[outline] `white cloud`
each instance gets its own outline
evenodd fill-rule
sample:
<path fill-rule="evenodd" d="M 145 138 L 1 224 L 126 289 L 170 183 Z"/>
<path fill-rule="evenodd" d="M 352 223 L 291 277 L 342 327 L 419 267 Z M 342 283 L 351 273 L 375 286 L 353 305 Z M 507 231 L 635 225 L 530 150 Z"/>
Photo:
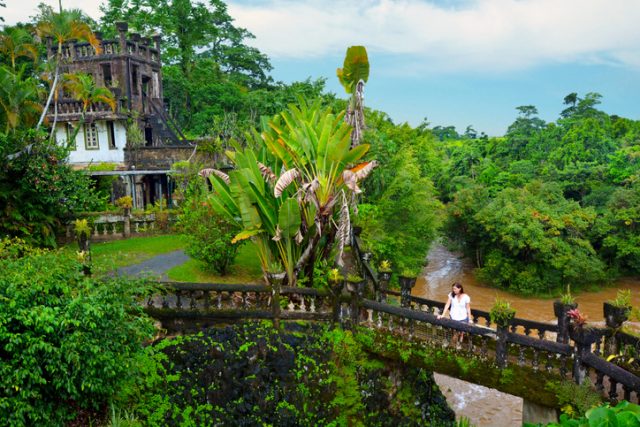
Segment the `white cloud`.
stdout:
<path fill-rule="evenodd" d="M 557 62 L 607 62 L 638 67 L 640 61 L 640 0 L 471 0 L 451 6 L 424 0 L 269 0 L 250 4 L 234 1 L 228 7 L 237 25 L 247 28 L 257 36 L 253 44 L 273 58 L 310 58 L 343 52 L 348 45 L 365 44 L 371 53 L 392 53 L 419 60 L 423 70 L 510 70 Z"/>
<path fill-rule="evenodd" d="M 14 24 L 18 22 L 26 22 L 30 21 L 30 17 L 35 16 L 37 12 L 37 6 L 40 2 L 51 6 L 57 11 L 59 3 L 58 0 L 5 0 L 6 8 L 0 8 L 0 14 L 5 20 L 5 24 Z M 98 0 L 62 0 L 62 4 L 65 9 L 73 9 L 77 8 L 81 9 L 94 19 L 96 19 L 100 16 L 99 7 L 102 1 Z"/>

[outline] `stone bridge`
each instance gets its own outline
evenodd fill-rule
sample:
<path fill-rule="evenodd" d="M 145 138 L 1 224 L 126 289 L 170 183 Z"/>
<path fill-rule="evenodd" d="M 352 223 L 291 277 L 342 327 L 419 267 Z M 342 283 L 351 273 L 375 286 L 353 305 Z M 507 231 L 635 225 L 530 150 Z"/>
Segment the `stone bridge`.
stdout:
<path fill-rule="evenodd" d="M 607 401 L 615 402 L 620 399 L 639 402 L 640 378 L 606 359 L 624 344 L 640 349 L 640 339 L 612 328 L 591 329 L 587 333 L 569 328 L 561 319 L 560 325 L 514 318 L 506 328 L 492 324 L 488 312 L 473 309 L 474 324 L 467 324 L 436 316 L 443 308 L 443 303 L 378 288 L 371 298 L 365 298 L 365 282 L 361 286 L 347 284 L 346 290 L 339 286 L 329 290 L 281 286 L 277 294 L 269 285 L 180 283 L 162 283 L 160 292 L 146 301 L 146 312 L 162 323 L 162 327 L 171 332 L 184 332 L 195 329 L 253 319 L 269 319 L 281 321 L 298 320 L 332 322 L 346 328 L 364 328 L 373 331 L 377 344 L 384 341 L 386 345 L 372 345 L 372 351 L 378 351 L 386 357 L 403 358 L 403 351 L 432 349 L 431 359 L 423 355 L 406 363 L 423 364 L 430 369 L 519 396 L 538 405 L 554 406 L 553 392 L 543 391 L 547 381 L 569 379 L 581 382 L 588 376 Z M 459 368 L 465 359 L 473 363 L 474 369 L 470 372 Z M 509 370 L 516 378 L 505 382 L 501 371 Z M 464 338 L 455 343 L 452 335 L 464 332 Z"/>

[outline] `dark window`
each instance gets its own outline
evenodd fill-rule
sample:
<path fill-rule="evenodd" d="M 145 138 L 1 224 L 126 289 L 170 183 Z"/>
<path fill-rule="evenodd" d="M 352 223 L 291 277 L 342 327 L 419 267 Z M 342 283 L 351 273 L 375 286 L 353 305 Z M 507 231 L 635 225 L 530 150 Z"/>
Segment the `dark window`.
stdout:
<path fill-rule="evenodd" d="M 108 139 L 109 149 L 116 149 L 115 135 L 115 131 L 114 122 L 112 121 L 108 121 L 107 124 L 107 131 Z"/>
<path fill-rule="evenodd" d="M 152 132 L 152 127 L 145 127 L 145 146 L 151 146 L 153 145 Z"/>
<path fill-rule="evenodd" d="M 102 72 L 103 76 L 103 80 L 105 87 L 110 87 L 112 84 L 112 77 L 111 64 L 101 64 Z"/>
<path fill-rule="evenodd" d="M 148 76 L 143 75 L 142 78 L 142 92 L 143 96 L 149 96 L 150 94 L 150 90 L 149 92 L 150 86 L 150 77 Z"/>
<path fill-rule="evenodd" d="M 132 73 L 131 77 L 132 81 L 132 92 L 135 96 L 139 94 L 138 81 L 138 66 L 134 65 L 132 67 Z"/>

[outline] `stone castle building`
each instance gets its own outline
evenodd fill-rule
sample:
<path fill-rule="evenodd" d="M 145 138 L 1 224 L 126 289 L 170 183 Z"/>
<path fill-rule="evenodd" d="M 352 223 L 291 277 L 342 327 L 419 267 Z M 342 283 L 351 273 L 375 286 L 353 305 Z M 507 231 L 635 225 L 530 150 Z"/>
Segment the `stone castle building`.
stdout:
<path fill-rule="evenodd" d="M 172 181 L 168 173 L 173 162 L 187 159 L 194 151 L 194 147 L 184 136 L 164 109 L 160 52 L 160 36 L 146 38 L 134 33 L 129 34 L 127 22 L 116 23 L 119 38 L 112 40 L 105 40 L 96 32 L 102 48 L 99 54 L 86 42 L 70 42 L 62 46 L 62 73 L 83 73 L 91 75 L 96 85 L 109 88 L 114 95 L 117 103 L 115 111 L 103 103 L 92 104 L 86 112 L 84 124 L 81 125 L 82 103 L 72 98 L 61 88 L 56 102 L 52 102 L 47 118 L 51 125 L 55 124 L 55 133 L 58 143 L 66 143 L 80 124 L 68 162 L 78 169 L 86 169 L 91 165 L 110 164 L 114 170 L 90 171 L 91 176 L 118 175 L 120 179 L 114 189 L 114 198 L 126 195 L 132 196 L 135 207 L 139 208 L 162 199 L 171 204 Z M 55 55 L 57 47 L 49 41 L 47 47 L 49 55 Z"/>

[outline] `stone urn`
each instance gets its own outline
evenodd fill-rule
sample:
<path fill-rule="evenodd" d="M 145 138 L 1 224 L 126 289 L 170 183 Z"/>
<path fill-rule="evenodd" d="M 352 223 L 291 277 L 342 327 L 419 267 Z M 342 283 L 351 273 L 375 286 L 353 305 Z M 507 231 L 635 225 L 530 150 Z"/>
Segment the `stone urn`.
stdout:
<path fill-rule="evenodd" d="M 625 321 L 628 320 L 631 309 L 631 307 L 619 306 L 612 304 L 608 302 L 603 302 L 603 311 L 607 327 L 616 329 L 620 328 Z"/>
<path fill-rule="evenodd" d="M 417 280 L 417 276 L 406 276 L 400 275 L 398 278 L 400 284 L 401 290 L 401 306 L 406 307 L 410 306 L 411 291 L 415 285 Z"/>
<path fill-rule="evenodd" d="M 577 343 L 584 346 L 589 346 L 594 343 L 600 339 L 601 335 L 600 331 L 591 327 L 572 324 L 569 327 L 569 335 L 572 340 Z"/>
<path fill-rule="evenodd" d="M 569 319 L 567 314 L 570 310 L 575 309 L 578 307 L 577 303 L 566 304 L 561 301 L 557 300 L 553 304 L 554 313 L 557 319 L 558 323 L 558 331 L 557 342 L 566 343 L 568 342 L 568 333 Z"/>

